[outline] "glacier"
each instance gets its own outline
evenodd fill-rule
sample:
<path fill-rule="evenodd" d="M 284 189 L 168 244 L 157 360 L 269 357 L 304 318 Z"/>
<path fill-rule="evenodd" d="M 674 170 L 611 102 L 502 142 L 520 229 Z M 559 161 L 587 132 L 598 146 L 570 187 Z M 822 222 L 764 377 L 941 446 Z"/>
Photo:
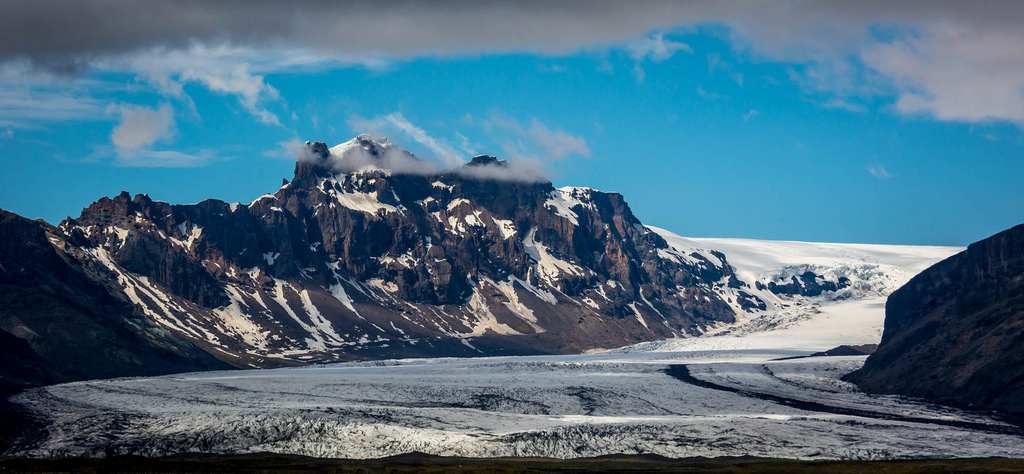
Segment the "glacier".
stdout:
<path fill-rule="evenodd" d="M 573 458 L 617 454 L 654 454 L 675 458 L 695 456 L 757 456 L 803 459 L 889 459 L 935 457 L 1024 456 L 1024 429 L 996 413 L 966 411 L 902 397 L 864 394 L 840 377 L 862 366 L 865 356 L 806 357 L 842 344 L 876 344 L 882 331 L 885 296 L 918 271 L 960 250 L 947 247 L 914 247 L 683 238 L 656 228 L 680 256 L 692 255 L 691 247 L 725 252 L 742 280 L 759 281 L 789 274 L 811 264 L 818 274 L 850 278 L 849 288 L 812 297 L 776 295 L 758 289 L 769 307 L 700 337 L 678 338 L 574 355 L 386 360 L 274 369 L 225 371 L 77 382 L 32 389 L 12 398 L 42 423 L 42 431 L 17 443 L 7 454 L 32 457 L 135 455 L 158 456 L 182 453 L 282 453 L 341 458 L 379 458 L 413 451 L 446 456 L 489 457 L 503 456 Z"/>

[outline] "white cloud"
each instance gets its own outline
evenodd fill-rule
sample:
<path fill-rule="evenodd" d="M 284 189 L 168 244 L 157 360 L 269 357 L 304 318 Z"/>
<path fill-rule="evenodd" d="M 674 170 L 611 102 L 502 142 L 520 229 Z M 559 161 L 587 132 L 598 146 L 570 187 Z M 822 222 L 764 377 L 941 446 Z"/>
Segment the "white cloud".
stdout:
<path fill-rule="evenodd" d="M 213 153 L 207 150 L 194 154 L 171 150 L 159 150 L 141 149 L 127 153 L 118 155 L 116 162 L 119 166 L 134 167 L 165 168 L 172 168 L 202 166 L 213 159 Z"/>
<path fill-rule="evenodd" d="M 143 106 L 123 105 L 115 108 L 121 118 L 120 123 L 113 129 L 110 139 L 120 154 L 132 153 L 140 149 L 150 147 L 159 140 L 173 136 L 175 129 L 174 125 L 173 108 L 168 104 L 163 104 L 157 109 L 150 108 Z"/>
<path fill-rule="evenodd" d="M 138 74 L 165 96 L 182 100 L 191 110 L 196 108 L 184 88 L 184 84 L 197 83 L 211 91 L 235 97 L 243 108 L 263 124 L 281 125 L 277 115 L 268 110 L 266 104 L 281 101 L 279 91 L 267 83 L 264 75 L 252 72 L 253 62 L 277 70 L 283 64 L 265 64 L 266 58 L 260 58 L 257 52 L 239 47 L 217 46 L 212 47 L 197 43 L 184 50 L 161 48 L 120 57 L 95 61 L 97 69 L 113 71 L 128 70 Z"/>
<path fill-rule="evenodd" d="M 927 114 L 941 120 L 971 122 L 994 120 L 1012 121 L 1024 124 L 1024 57 L 1021 53 L 1024 34 L 1013 35 L 1000 31 L 966 30 L 953 25 L 942 25 L 924 29 L 916 36 L 891 42 L 870 45 L 862 55 L 865 65 L 891 79 L 898 92 L 895 108 L 901 112 L 911 114 Z"/>
<path fill-rule="evenodd" d="M 533 118 L 531 125 L 529 135 L 539 145 L 545 150 L 545 157 L 550 159 L 559 160 L 570 154 L 577 154 L 588 158 L 592 154 L 585 140 L 582 136 L 576 136 L 558 129 L 552 130 L 535 118 Z"/>
<path fill-rule="evenodd" d="M 43 71 L 34 70 L 26 61 L 13 61 L 0 64 L 0 126 L 16 128 L 33 128 L 44 122 L 54 122 L 91 119 L 104 116 L 105 102 L 94 97 L 89 89 L 109 88 L 111 84 L 94 81 L 87 83 L 56 77 Z"/>
<path fill-rule="evenodd" d="M 544 182 L 548 180 L 544 172 L 536 163 L 526 160 L 519 159 L 515 160 L 505 161 L 504 163 L 479 166 L 465 166 L 451 170 L 460 175 L 480 180 L 514 181 L 519 182 Z"/>
<path fill-rule="evenodd" d="M 354 117 L 349 120 L 349 125 L 356 130 L 365 131 L 378 135 L 387 135 L 397 132 L 409 138 L 430 150 L 438 161 L 449 167 L 458 166 L 464 162 L 457 151 L 447 141 L 430 136 L 425 130 L 411 123 L 399 111 L 387 115 L 377 116 L 371 119 L 363 119 L 359 117 Z"/>
<path fill-rule="evenodd" d="M 760 112 L 756 110 L 749 110 L 743 117 L 743 121 L 746 122 L 759 115 L 760 115 Z"/>
<path fill-rule="evenodd" d="M 507 136 L 494 135 L 494 139 L 501 144 L 502 149 L 511 157 L 536 161 L 563 160 L 566 156 L 574 154 L 586 157 L 590 156 L 591 152 L 584 137 L 571 134 L 560 129 L 552 129 L 534 117 L 528 127 L 524 127 L 518 120 L 495 111 L 489 117 L 484 126 L 485 131 L 493 134 L 494 130 L 506 132 Z"/>
<path fill-rule="evenodd" d="M 643 82 L 645 78 L 645 72 L 643 68 L 642 63 L 647 60 L 658 63 L 662 62 L 672 57 L 677 51 L 692 52 L 692 48 L 687 44 L 670 40 L 666 40 L 661 33 L 641 39 L 626 46 L 626 48 L 634 62 L 634 74 L 638 82 Z"/>
<path fill-rule="evenodd" d="M 867 108 L 860 104 L 853 103 L 845 99 L 839 98 L 832 98 L 820 104 L 821 105 L 826 108 L 846 110 L 852 112 L 866 112 Z"/>
<path fill-rule="evenodd" d="M 363 140 L 368 139 L 376 143 L 376 149 L 372 151 L 361 146 L 363 143 L 354 143 L 353 146 L 344 147 L 342 151 L 332 151 L 326 162 L 318 155 L 312 152 L 308 145 L 303 144 L 296 148 L 296 142 L 282 142 L 281 147 L 292 154 L 293 158 L 302 161 L 311 161 L 328 165 L 336 172 L 348 173 L 369 167 L 389 170 L 394 173 L 422 175 L 430 175 L 439 173 L 440 167 L 436 161 L 420 159 L 403 149 L 397 146 L 386 137 L 369 135 L 361 135 L 354 140 Z"/>
<path fill-rule="evenodd" d="M 303 155 L 306 150 L 306 148 L 303 141 L 296 138 L 278 142 L 278 148 L 266 151 L 261 154 L 264 156 L 270 158 L 290 161 L 294 161 L 302 159 Z"/>
<path fill-rule="evenodd" d="M 126 104 L 108 106 L 108 113 L 117 113 L 121 119 L 111 132 L 112 150 L 107 147 L 101 147 L 94 157 L 101 158 L 112 155 L 116 164 L 129 167 L 189 167 L 202 165 L 212 160 L 214 154 L 208 150 L 192 153 L 174 150 L 164 150 L 152 149 L 155 144 L 173 138 L 175 131 L 174 108 L 168 104 L 163 104 L 156 108 Z"/>
<path fill-rule="evenodd" d="M 884 165 L 878 164 L 879 165 L 870 166 L 866 169 L 870 174 L 875 177 L 883 180 L 892 178 L 894 175 L 887 171 Z"/>
<path fill-rule="evenodd" d="M 715 92 L 709 92 L 704 89 L 701 85 L 697 85 L 696 90 L 697 94 L 703 98 L 710 100 L 716 100 L 724 98 L 722 95 Z"/>

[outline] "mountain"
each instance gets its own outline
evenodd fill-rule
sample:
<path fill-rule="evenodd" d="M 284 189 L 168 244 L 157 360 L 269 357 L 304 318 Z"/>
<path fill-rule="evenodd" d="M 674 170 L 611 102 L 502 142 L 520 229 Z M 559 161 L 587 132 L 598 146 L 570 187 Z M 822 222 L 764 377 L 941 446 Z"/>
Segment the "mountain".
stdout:
<path fill-rule="evenodd" d="M 0 393 L 37 385 L 89 378 L 164 374 L 176 372 L 225 368 L 230 367 L 188 341 L 150 320 L 124 296 L 123 291 L 87 253 L 61 239 L 57 229 L 43 222 L 29 220 L 0 209 L 0 317 Z"/>
<path fill-rule="evenodd" d="M 109 303 L 118 308 L 99 312 L 113 321 L 135 321 L 147 327 L 131 334 L 162 334 L 200 349 L 235 367 L 263 367 L 368 358 L 497 354 L 565 353 L 703 333 L 710 326 L 735 321 L 735 312 L 764 305 L 757 296 L 732 289 L 739 300 L 724 296 L 720 289 L 738 285 L 723 254 L 703 251 L 678 252 L 640 223 L 620 195 L 583 188 L 556 188 L 495 157 L 478 156 L 461 168 L 441 172 L 387 141 L 363 135 L 331 149 L 322 143 L 308 143 L 291 182 L 245 206 L 209 200 L 193 205 L 172 205 L 125 192 L 112 198 L 103 198 L 53 229 L 35 222 L 37 246 L 55 262 L 40 264 L 39 277 L 63 281 L 75 275 L 56 272 L 59 263 L 87 274 L 99 301 L 84 300 L 76 306 L 92 312 Z M 21 338 L 32 346 L 34 326 L 5 316 L 9 325 L 28 328 Z M 18 247 L 22 240 L 10 239 L 8 245 Z M 9 256 L 17 267 L 20 253 Z"/>
<path fill-rule="evenodd" d="M 332 148 L 321 142 L 306 144 L 291 181 L 246 205 L 209 200 L 189 205 L 173 205 L 126 193 L 99 200 L 56 227 L 10 215 L 4 219 L 4 269 L 29 268 L 34 280 L 10 277 L 8 301 L 27 301 L 4 309 L 1 322 L 13 338 L 5 357 L 61 368 L 54 381 L 136 374 L 138 370 L 173 371 L 223 367 L 269 367 L 380 358 L 572 353 L 666 339 L 700 335 L 755 316 L 781 312 L 807 298 L 837 298 L 884 290 L 891 273 L 873 266 L 790 265 L 776 272 L 737 274 L 723 253 L 642 225 L 620 194 L 575 187 L 556 188 L 531 168 L 482 155 L 457 168 L 442 171 L 385 140 L 363 135 Z M 52 350 L 70 342 L 75 348 L 95 347 L 103 357 L 88 359 Z M 84 336 L 81 328 L 105 327 L 113 342 Z M 132 361 L 134 369 L 105 363 L 107 359 Z M 103 369 L 68 369 L 87 362 Z"/>
<path fill-rule="evenodd" d="M 868 358 L 863 368 L 847 377 L 866 391 L 878 393 L 894 393 L 926 398 L 942 402 L 1024 413 L 1024 272 L 1024 225 L 1020 225 L 973 244 L 964 251 L 932 266 L 890 295 L 886 305 L 885 329 L 878 350 Z"/>

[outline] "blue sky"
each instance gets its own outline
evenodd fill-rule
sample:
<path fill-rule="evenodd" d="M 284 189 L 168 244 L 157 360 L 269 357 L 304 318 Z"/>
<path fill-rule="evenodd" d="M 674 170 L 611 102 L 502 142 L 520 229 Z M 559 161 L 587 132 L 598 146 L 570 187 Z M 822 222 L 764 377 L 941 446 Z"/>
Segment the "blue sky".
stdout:
<path fill-rule="evenodd" d="M 214 35 L 193 23 L 195 16 L 146 13 L 167 24 L 142 33 L 127 26 L 146 2 L 126 2 L 123 18 L 103 18 L 83 36 L 46 34 L 84 14 L 49 9 L 63 4 L 42 2 L 42 7 L 3 6 L 5 21 L 38 22 L 29 37 L 0 39 L 0 144 L 0 207 L 54 224 L 100 198 L 126 190 L 175 204 L 212 198 L 245 203 L 275 189 L 292 173 L 295 145 L 309 139 L 337 144 L 365 131 L 384 135 L 420 156 L 452 167 L 478 153 L 528 161 L 543 169 L 556 186 L 573 185 L 623 193 L 641 221 L 689 236 L 879 243 L 964 245 L 1024 221 L 1024 57 L 1020 6 L 995 1 L 966 12 L 956 3 L 813 3 L 650 3 L 646 9 L 618 10 L 615 3 L 519 4 L 455 2 L 439 13 L 421 4 L 392 3 L 385 13 L 361 3 L 322 7 L 321 15 L 296 16 L 284 26 L 272 21 L 295 7 L 259 3 L 241 20 L 202 3 L 178 2 L 226 22 Z M 102 8 L 83 1 L 76 8 Z"/>

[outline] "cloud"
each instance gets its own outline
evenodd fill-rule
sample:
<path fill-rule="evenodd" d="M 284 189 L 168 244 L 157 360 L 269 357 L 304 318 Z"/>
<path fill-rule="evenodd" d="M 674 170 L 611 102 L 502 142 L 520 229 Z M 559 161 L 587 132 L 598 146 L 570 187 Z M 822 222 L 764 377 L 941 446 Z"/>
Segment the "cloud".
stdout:
<path fill-rule="evenodd" d="M 311 154 L 307 155 L 309 151 L 302 140 L 295 138 L 294 139 L 286 140 L 278 142 L 278 148 L 266 151 L 262 153 L 263 157 L 291 161 L 297 161 L 310 160 L 313 158 Z"/>
<path fill-rule="evenodd" d="M 353 129 L 371 132 L 378 135 L 388 135 L 392 132 L 397 132 L 425 147 L 433 153 L 435 158 L 443 164 L 450 167 L 457 166 L 464 162 L 457 151 L 446 141 L 432 137 L 426 131 L 410 122 L 399 111 L 387 115 L 377 116 L 369 120 L 358 117 L 349 118 L 349 124 Z"/>
<path fill-rule="evenodd" d="M 656 63 L 662 62 L 672 57 L 677 51 L 692 52 L 692 48 L 688 45 L 684 43 L 664 39 L 663 35 L 659 33 L 652 36 L 641 39 L 628 45 L 626 48 L 634 62 L 634 74 L 638 82 L 642 83 L 645 77 L 645 73 L 642 64 L 646 59 Z"/>
<path fill-rule="evenodd" d="M 743 117 L 743 121 L 746 122 L 759 115 L 760 115 L 760 112 L 756 110 L 749 110 Z"/>
<path fill-rule="evenodd" d="M 464 166 L 450 170 L 454 174 L 478 180 L 488 180 L 522 182 L 545 182 L 549 181 L 544 172 L 537 164 L 526 160 L 511 160 L 498 163 L 476 166 Z"/>
<path fill-rule="evenodd" d="M 1024 56 L 1020 52 L 1024 35 L 1014 35 L 1001 32 L 967 31 L 955 25 L 936 25 L 925 29 L 916 36 L 887 43 L 871 45 L 862 56 L 867 66 L 892 79 L 898 93 L 895 109 L 908 114 L 929 114 L 941 120 L 971 122 L 994 120 L 1005 120 L 1024 123 Z M 1024 22 L 1020 26 L 1024 31 Z"/>
<path fill-rule="evenodd" d="M 894 175 L 889 173 L 885 168 L 884 165 L 878 164 L 879 165 L 870 166 L 866 169 L 871 175 L 879 179 L 885 180 L 894 177 Z"/>
<path fill-rule="evenodd" d="M 852 112 L 866 112 L 867 108 L 860 104 L 852 103 L 844 99 L 837 98 L 833 98 L 819 104 L 826 108 L 839 109 L 846 110 Z"/>
<path fill-rule="evenodd" d="M 588 157 L 592 154 L 584 137 L 570 134 L 560 129 L 552 129 L 534 117 L 528 127 L 524 127 L 518 120 L 498 112 L 492 112 L 484 125 L 484 130 L 496 136 L 493 137 L 510 157 L 535 161 L 544 161 L 561 160 L 572 154 Z M 495 130 L 505 132 L 504 136 L 494 133 Z"/>
<path fill-rule="evenodd" d="M 591 156 L 591 152 L 585 140 L 582 136 L 575 136 L 561 130 L 557 129 L 552 130 L 535 118 L 531 122 L 529 134 L 545 151 L 545 157 L 551 159 L 560 160 L 571 154 L 576 154 L 587 157 Z"/>
<path fill-rule="evenodd" d="M 198 45 L 243 53 L 219 56 L 224 63 L 205 62 L 215 70 L 172 68 L 167 74 L 151 74 L 151 79 L 170 94 L 181 94 L 181 83 L 192 81 L 233 96 L 258 120 L 275 124 L 276 116 L 265 105 L 278 100 L 264 74 L 343 64 L 381 64 L 420 56 L 450 56 L 520 52 L 558 55 L 623 48 L 637 59 L 634 74 L 643 79 L 643 61 L 656 61 L 684 48 L 677 43 L 651 32 L 672 32 L 694 27 L 720 28 L 738 50 L 763 60 L 793 64 L 796 78 L 810 91 L 843 99 L 871 94 L 892 99 L 893 111 L 955 121 L 1009 121 L 1024 124 L 1024 47 L 1024 3 L 1012 1 L 911 0 L 809 1 L 650 0 L 641 7 L 617 0 L 542 2 L 450 0 L 441 4 L 408 0 L 383 3 L 369 0 L 282 2 L 255 0 L 241 4 L 236 2 L 115 0 L 0 2 L 0 61 L 25 60 L 37 68 L 70 75 L 127 57 L 139 59 L 163 50 L 153 63 L 164 63 L 175 52 L 191 57 Z"/>
<path fill-rule="evenodd" d="M 458 132 L 453 132 L 456 147 L 447 139 L 433 135 L 410 121 L 400 111 L 367 119 L 353 115 L 348 121 L 348 125 L 356 130 L 370 132 L 331 149 L 330 165 L 335 172 L 349 172 L 369 168 L 387 169 L 395 173 L 426 175 L 448 173 L 476 179 L 528 182 L 541 182 L 548 181 L 542 165 L 544 160 L 560 160 L 572 155 L 590 156 L 590 151 L 583 138 L 550 127 L 533 118 L 529 125 L 524 127 L 516 120 L 496 113 L 486 120 L 471 119 L 467 125 L 477 125 L 493 134 L 505 134 L 498 137 L 509 159 L 486 164 L 467 165 L 468 158 L 476 154 L 469 138 Z M 293 140 L 279 142 L 278 148 L 264 153 L 267 157 L 315 161 L 321 161 L 322 157 L 312 152 L 309 144 Z M 419 158 L 400 147 L 399 141 L 410 140 L 430 152 L 426 159 Z M 471 117 L 467 115 L 455 121 L 464 124 Z"/>
<path fill-rule="evenodd" d="M 162 48 L 94 62 L 96 68 L 111 71 L 126 70 L 137 74 L 167 97 L 180 99 L 191 109 L 196 109 L 183 87 L 189 83 L 198 83 L 210 91 L 235 97 L 243 108 L 260 122 L 271 125 L 281 125 L 279 118 L 267 109 L 266 104 L 280 101 L 280 92 L 265 81 L 265 76 L 251 71 L 254 63 L 276 69 L 279 65 L 268 66 L 257 52 L 243 48 L 223 46 L 209 46 L 196 43 L 183 50 Z"/>
<path fill-rule="evenodd" d="M 697 85 L 696 90 L 697 94 L 703 98 L 710 100 L 716 100 L 724 98 L 722 95 L 715 92 L 709 92 L 703 89 L 702 85 Z"/>
<path fill-rule="evenodd" d="M 212 160 L 213 158 L 213 153 L 207 150 L 194 154 L 171 150 L 159 150 L 142 149 L 132 151 L 129 153 L 119 154 L 116 161 L 118 165 L 129 167 L 166 168 L 175 168 L 200 166 Z"/>
<path fill-rule="evenodd" d="M 15 61 L 4 64 L 0 69 L 0 125 L 15 128 L 30 128 L 38 126 L 42 122 L 54 122 L 102 118 L 107 104 L 92 95 L 85 85 L 54 76 L 44 71 L 35 71 L 26 61 Z M 100 89 L 111 85 L 94 81 L 87 84 L 89 88 Z"/>
<path fill-rule="evenodd" d="M 124 105 L 116 107 L 116 112 L 120 114 L 121 120 L 111 133 L 111 141 L 120 154 L 135 152 L 141 148 L 148 148 L 161 139 L 170 138 L 174 133 L 174 127 L 173 108 L 167 104 L 163 104 L 157 109 L 142 106 Z"/>
<path fill-rule="evenodd" d="M 108 113 L 117 113 L 120 117 L 120 121 L 113 129 L 110 137 L 113 148 L 101 147 L 90 159 L 103 158 L 112 155 L 116 164 L 129 167 L 189 167 L 202 165 L 212 160 L 214 155 L 210 150 L 203 150 L 197 153 L 187 153 L 182 151 L 153 149 L 153 145 L 172 138 L 175 132 L 174 108 L 168 104 L 163 104 L 156 108 L 127 104 L 108 106 Z"/>
<path fill-rule="evenodd" d="M 348 173 L 369 168 L 378 169 L 385 169 L 395 173 L 422 175 L 430 175 L 438 173 L 440 167 L 437 162 L 420 159 L 391 142 L 388 138 L 364 134 L 331 149 L 327 164 L 336 172 Z M 300 161 L 322 162 L 324 158 L 314 153 L 308 142 L 296 150 L 295 158 Z M 285 145 L 294 149 L 294 143 Z"/>

